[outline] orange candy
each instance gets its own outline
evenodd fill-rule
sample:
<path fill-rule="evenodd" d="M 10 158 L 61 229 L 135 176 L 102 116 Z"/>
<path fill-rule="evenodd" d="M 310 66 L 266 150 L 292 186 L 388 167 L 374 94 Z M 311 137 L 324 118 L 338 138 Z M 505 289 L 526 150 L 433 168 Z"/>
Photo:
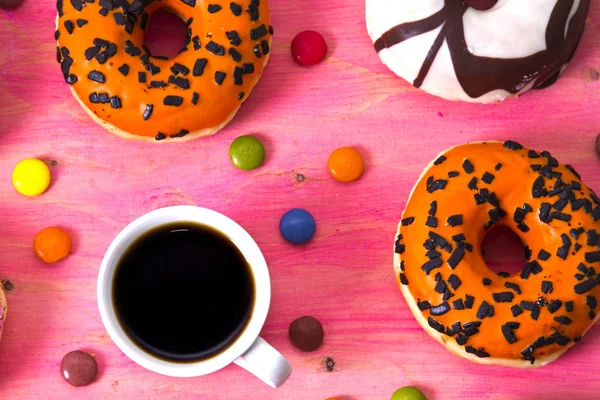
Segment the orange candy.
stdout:
<path fill-rule="evenodd" d="M 39 232 L 34 239 L 34 252 L 39 259 L 49 264 L 57 262 L 65 258 L 69 255 L 71 248 L 71 239 L 69 234 L 60 228 L 54 227 L 49 227 Z"/>
<path fill-rule="evenodd" d="M 352 147 L 343 147 L 337 149 L 329 155 L 328 164 L 328 168 L 330 173 L 333 178 L 341 182 L 351 182 L 360 178 L 364 170 L 364 162 L 360 153 Z"/>

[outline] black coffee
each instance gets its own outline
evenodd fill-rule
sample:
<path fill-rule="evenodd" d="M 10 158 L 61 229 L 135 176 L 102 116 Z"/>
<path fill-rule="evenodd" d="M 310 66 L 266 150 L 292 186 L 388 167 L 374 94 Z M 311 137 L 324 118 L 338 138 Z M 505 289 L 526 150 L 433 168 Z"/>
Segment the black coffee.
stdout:
<path fill-rule="evenodd" d="M 133 341 L 146 352 L 165 360 L 180 362 L 191 362 L 209 358 L 227 349 L 245 329 L 254 306 L 255 290 L 254 279 L 246 259 L 232 241 L 222 233 L 207 226 L 186 222 L 160 226 L 146 233 L 135 241 L 125 252 L 117 265 L 112 288 L 114 306 L 120 324 Z"/>

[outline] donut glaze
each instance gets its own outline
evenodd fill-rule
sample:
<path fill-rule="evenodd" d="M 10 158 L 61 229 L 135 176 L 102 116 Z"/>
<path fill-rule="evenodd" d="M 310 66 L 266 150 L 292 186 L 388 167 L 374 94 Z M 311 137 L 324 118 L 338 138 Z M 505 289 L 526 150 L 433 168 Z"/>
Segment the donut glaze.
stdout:
<path fill-rule="evenodd" d="M 126 138 L 165 142 L 180 141 L 213 134 L 230 121 L 257 82 L 269 57 L 272 35 L 267 0 L 238 0 L 234 2 L 219 0 L 132 0 L 58 0 L 57 39 L 57 60 L 61 65 L 62 72 L 76 98 L 94 119 L 112 132 Z M 189 32 L 182 51 L 173 58 L 154 57 L 143 45 L 144 31 L 153 12 L 161 8 L 171 11 L 185 20 Z"/>
<path fill-rule="evenodd" d="M 509 140 L 503 144 L 498 142 L 476 143 L 458 146 L 444 152 L 426 169 L 415 186 L 405 208 L 396 236 L 394 266 L 399 286 L 416 319 L 428 333 L 455 354 L 483 364 L 499 364 L 516 367 L 534 367 L 544 365 L 556 359 L 581 338 L 598 319 L 597 301 L 600 297 L 600 199 L 584 183 L 572 167 L 560 164 L 547 152 L 535 152 Z M 526 246 L 527 263 L 521 272 L 512 275 L 492 272 L 486 264 L 481 251 L 481 243 L 488 230 L 496 226 L 506 226 L 517 234 Z"/>
<path fill-rule="evenodd" d="M 486 103 L 499 101 L 535 87 L 545 87 L 556 80 L 572 57 L 582 35 L 589 6 L 589 0 L 395 0 L 366 0 L 367 26 L 375 47 L 382 61 L 396 74 L 429 93 L 450 100 Z"/>

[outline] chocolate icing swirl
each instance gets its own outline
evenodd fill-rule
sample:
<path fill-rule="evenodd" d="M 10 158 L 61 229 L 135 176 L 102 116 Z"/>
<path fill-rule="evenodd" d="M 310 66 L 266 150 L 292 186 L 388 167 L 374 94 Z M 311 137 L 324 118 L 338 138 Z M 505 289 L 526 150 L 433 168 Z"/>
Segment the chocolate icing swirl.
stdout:
<path fill-rule="evenodd" d="M 557 79 L 563 65 L 569 62 L 575 52 L 584 28 L 586 18 L 589 8 L 590 0 L 581 0 L 577 10 L 569 22 L 569 17 L 575 0 L 557 0 L 546 29 L 546 50 L 521 58 L 499 58 L 476 56 L 469 51 L 466 41 L 463 20 L 464 13 L 471 7 L 480 10 L 491 10 L 496 4 L 498 0 L 445 0 L 444 7 L 436 13 L 422 20 L 397 25 L 383 34 L 374 44 L 377 53 L 414 37 L 429 32 L 441 26 L 442 28 L 431 47 L 413 84 L 417 88 L 421 87 L 443 43 L 447 42 L 453 65 L 459 82 L 466 94 L 472 98 L 477 98 L 495 90 L 502 89 L 514 95 L 535 80 L 535 87 L 546 87 Z M 566 38 L 564 33 L 568 25 Z"/>

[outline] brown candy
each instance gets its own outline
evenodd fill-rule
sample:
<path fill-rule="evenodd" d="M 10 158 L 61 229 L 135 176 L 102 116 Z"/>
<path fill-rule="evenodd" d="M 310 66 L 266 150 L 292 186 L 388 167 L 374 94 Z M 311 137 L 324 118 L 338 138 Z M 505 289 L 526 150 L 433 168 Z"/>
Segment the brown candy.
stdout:
<path fill-rule="evenodd" d="M 73 351 L 64 356 L 61 363 L 61 374 L 66 381 L 72 385 L 77 387 L 89 385 L 94 381 L 97 375 L 97 364 L 95 358 L 91 355 L 85 352 L 77 350 L 78 351 Z"/>
<path fill-rule="evenodd" d="M 23 3 L 23 0 L 0 0 L 0 8 L 8 9 L 15 8 L 19 6 Z"/>
<path fill-rule="evenodd" d="M 306 352 L 310 352 L 319 348 L 323 344 L 324 332 L 321 323 L 313 317 L 309 316 L 304 316 L 293 321 L 289 328 L 289 337 L 293 345 L 300 350 Z"/>

